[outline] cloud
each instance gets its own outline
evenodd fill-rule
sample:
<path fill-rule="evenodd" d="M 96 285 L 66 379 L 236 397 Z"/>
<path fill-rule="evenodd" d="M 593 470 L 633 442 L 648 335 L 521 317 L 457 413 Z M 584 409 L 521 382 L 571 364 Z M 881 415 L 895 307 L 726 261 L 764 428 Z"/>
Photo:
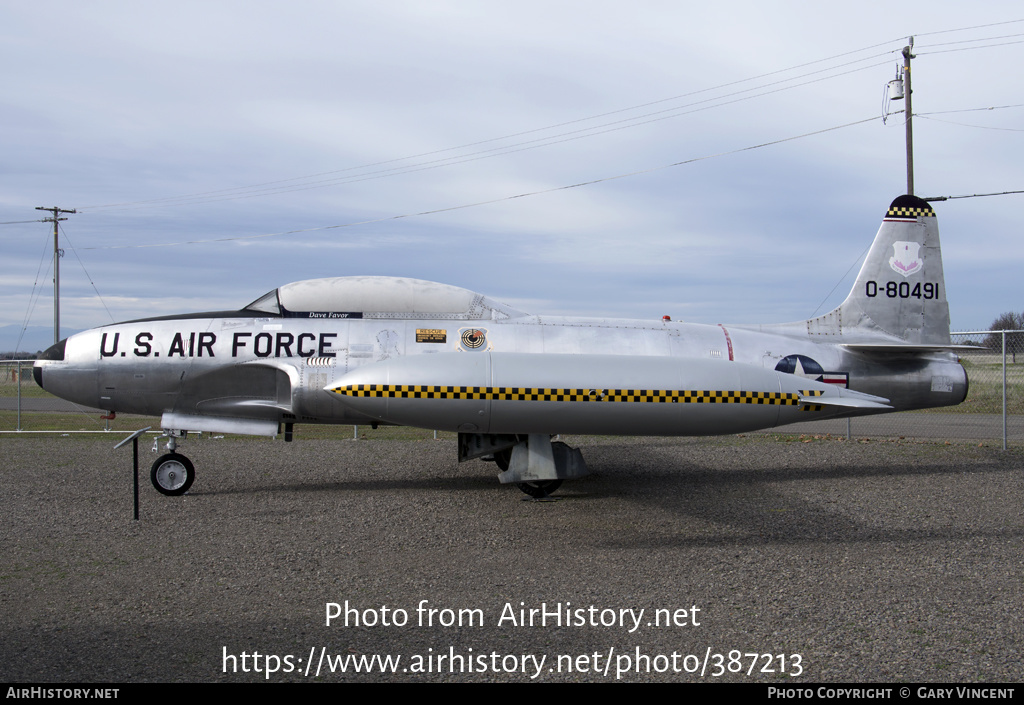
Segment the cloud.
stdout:
<path fill-rule="evenodd" d="M 866 246 L 886 205 L 905 188 L 903 129 L 899 116 L 718 158 L 725 153 L 882 114 L 881 96 L 907 35 L 915 32 L 914 99 L 917 112 L 1012 104 L 1006 81 L 990 66 L 1018 64 L 1023 45 L 943 53 L 950 42 L 1018 32 L 1020 24 L 960 32 L 966 27 L 1014 19 L 1003 5 L 965 8 L 959 3 L 862 3 L 856 12 L 801 2 L 688 5 L 655 1 L 634 3 L 451 2 L 149 3 L 59 3 L 68 31 L 52 44 L 52 5 L 7 7 L 0 60 L 11 67 L 0 104 L 5 159 L 0 168 L 0 221 L 30 220 L 36 206 L 90 207 L 64 224 L 67 309 L 84 327 L 106 322 L 89 281 L 126 316 L 240 305 L 276 285 L 302 278 L 368 273 L 428 277 L 539 304 L 549 311 L 647 316 L 679 311 L 706 322 L 791 320 L 808 316 Z M 976 325 L 1013 292 L 994 289 L 992 260 L 1020 263 L 1018 208 L 1009 196 L 978 206 L 948 201 L 940 210 L 955 324 Z M 1022 150 L 1015 133 L 921 119 L 914 122 L 918 192 L 939 195 L 1016 189 Z M 0 294 L 8 318 L 20 322 L 28 292 L 16 289 L 33 278 L 49 226 L 7 226 Z M 366 221 L 381 222 L 270 238 L 147 249 L 140 245 L 229 238 Z M 661 167 L 702 156 L 707 160 L 582 187 L 521 198 L 509 197 Z M 1020 111 L 1000 110 L 957 120 L 982 127 L 1014 127 Z M 416 213 L 498 199 L 492 204 L 420 216 Z M 986 246 L 967 246 L 979 232 Z"/>

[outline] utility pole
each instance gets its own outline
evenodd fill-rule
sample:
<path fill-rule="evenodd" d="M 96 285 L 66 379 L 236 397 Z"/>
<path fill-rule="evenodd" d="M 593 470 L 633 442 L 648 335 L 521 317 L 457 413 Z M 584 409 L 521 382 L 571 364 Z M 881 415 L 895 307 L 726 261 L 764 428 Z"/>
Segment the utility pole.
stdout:
<path fill-rule="evenodd" d="M 903 75 L 905 83 L 906 148 L 907 160 L 907 195 L 914 195 L 913 150 L 912 115 L 911 63 L 913 43 L 913 37 L 909 37 L 909 46 L 904 47 L 902 51 L 904 59 Z"/>
<path fill-rule="evenodd" d="M 53 222 L 54 250 L 54 344 L 58 343 L 60 339 L 59 282 L 59 259 L 63 254 L 59 247 L 59 236 L 58 225 L 59 221 L 67 220 L 67 218 L 59 217 L 59 214 L 75 214 L 76 210 L 73 209 L 69 210 L 56 207 L 36 207 L 36 210 L 48 211 L 53 213 L 52 217 L 43 219 L 42 222 Z"/>

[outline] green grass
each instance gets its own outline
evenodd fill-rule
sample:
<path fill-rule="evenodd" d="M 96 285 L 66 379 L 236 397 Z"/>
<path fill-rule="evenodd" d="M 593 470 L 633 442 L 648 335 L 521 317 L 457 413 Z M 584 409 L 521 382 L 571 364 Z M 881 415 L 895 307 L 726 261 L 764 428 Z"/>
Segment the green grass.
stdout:
<path fill-rule="evenodd" d="M 969 380 L 969 389 L 967 399 L 961 404 L 955 407 L 946 407 L 936 410 L 940 412 L 998 414 L 1002 412 L 1002 381 L 1003 369 L 1000 357 L 989 355 L 961 359 Z M 1007 414 L 1024 414 L 1024 358 L 1021 363 L 1011 364 L 1007 362 L 1006 384 Z"/>
<path fill-rule="evenodd" d="M 99 414 L 55 412 L 23 412 L 20 417 L 20 431 L 58 431 L 62 432 L 77 431 L 104 431 L 105 421 L 99 418 Z M 124 415 L 120 415 L 109 423 L 109 427 L 112 432 L 129 433 L 148 426 L 159 427 L 159 418 Z M 17 411 L 0 411 L 0 431 L 19 431 Z"/>
<path fill-rule="evenodd" d="M 25 370 L 22 378 L 20 394 L 22 398 L 55 398 L 54 396 L 36 385 L 31 375 L 31 368 Z M 4 397 L 17 398 L 19 395 L 17 379 L 11 380 L 11 369 L 0 367 L 0 397 Z"/>

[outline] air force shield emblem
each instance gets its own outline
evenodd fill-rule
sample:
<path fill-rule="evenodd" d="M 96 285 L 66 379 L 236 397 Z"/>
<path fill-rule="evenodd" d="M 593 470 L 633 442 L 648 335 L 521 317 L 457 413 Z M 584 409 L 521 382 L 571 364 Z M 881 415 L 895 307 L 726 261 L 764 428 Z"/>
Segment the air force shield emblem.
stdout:
<path fill-rule="evenodd" d="M 892 269 L 906 278 L 919 271 L 923 265 L 923 261 L 919 254 L 920 244 L 915 242 L 897 241 L 893 243 L 894 251 L 894 256 L 890 258 L 889 263 Z"/>

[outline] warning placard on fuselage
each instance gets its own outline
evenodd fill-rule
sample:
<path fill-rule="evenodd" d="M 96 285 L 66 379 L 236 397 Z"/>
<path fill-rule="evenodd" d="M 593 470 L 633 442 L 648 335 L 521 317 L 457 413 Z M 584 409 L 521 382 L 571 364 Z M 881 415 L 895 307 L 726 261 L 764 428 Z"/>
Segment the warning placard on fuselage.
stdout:
<path fill-rule="evenodd" d="M 446 334 L 448 332 L 444 329 L 416 329 L 416 343 L 446 343 Z"/>

